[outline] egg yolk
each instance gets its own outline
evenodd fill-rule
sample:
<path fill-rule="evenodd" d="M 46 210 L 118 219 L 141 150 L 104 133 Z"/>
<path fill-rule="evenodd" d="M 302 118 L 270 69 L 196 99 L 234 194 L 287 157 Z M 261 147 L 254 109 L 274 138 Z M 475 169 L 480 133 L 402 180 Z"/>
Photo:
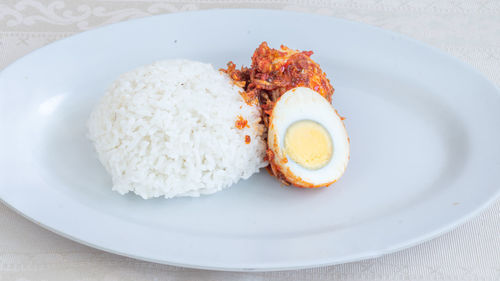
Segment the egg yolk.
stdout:
<path fill-rule="evenodd" d="M 333 151 L 333 147 L 330 135 L 324 127 L 318 123 L 310 120 L 303 120 L 294 123 L 287 129 L 284 140 L 285 153 L 295 162 L 305 168 L 314 170 L 321 168 L 327 164 L 331 158 Z"/>

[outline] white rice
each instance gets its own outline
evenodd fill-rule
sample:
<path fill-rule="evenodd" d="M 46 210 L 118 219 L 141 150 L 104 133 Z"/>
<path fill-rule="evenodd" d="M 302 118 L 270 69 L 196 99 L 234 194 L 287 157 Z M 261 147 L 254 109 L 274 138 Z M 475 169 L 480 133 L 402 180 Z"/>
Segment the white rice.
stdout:
<path fill-rule="evenodd" d="M 265 144 L 261 136 L 260 114 L 259 107 L 247 105 L 239 94 L 242 89 L 232 84 L 227 75 L 216 70 L 209 64 L 185 60 L 170 60 L 153 63 L 122 75 L 114 82 L 91 114 L 88 124 L 90 139 L 93 141 L 100 160 L 112 177 L 113 189 L 122 194 L 132 191 L 146 199 L 154 197 L 198 196 L 202 194 L 211 194 L 249 177 L 267 164 L 264 160 Z M 239 129 L 234 125 L 239 115 L 248 121 L 250 128 Z M 251 136 L 250 144 L 245 143 L 245 135 Z"/>

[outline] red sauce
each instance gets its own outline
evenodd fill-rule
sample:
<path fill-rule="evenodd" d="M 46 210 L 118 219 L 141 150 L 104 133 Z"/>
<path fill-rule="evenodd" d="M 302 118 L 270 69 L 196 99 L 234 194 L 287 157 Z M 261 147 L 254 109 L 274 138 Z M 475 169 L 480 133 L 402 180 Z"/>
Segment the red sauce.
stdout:
<path fill-rule="evenodd" d="M 220 69 L 224 72 L 232 79 L 233 83 L 241 87 L 244 91 L 240 93 L 246 103 L 250 105 L 259 105 L 262 111 L 262 122 L 266 129 L 263 140 L 267 142 L 267 129 L 270 123 L 270 119 L 274 106 L 280 97 L 289 90 L 296 87 L 307 87 L 317 92 L 330 102 L 333 94 L 334 90 L 329 80 L 318 64 L 311 59 L 312 51 L 305 51 L 293 50 L 283 45 L 278 49 L 273 49 L 268 46 L 266 42 L 262 42 L 253 54 L 251 67 L 242 67 L 236 70 L 236 65 L 232 62 L 227 63 L 227 69 Z M 285 184 L 289 184 L 285 176 L 280 170 L 281 167 L 272 161 L 274 156 L 268 145 L 266 157 L 270 164 L 267 170 Z M 244 128 L 248 124 L 241 116 L 236 123 L 236 127 L 240 129 Z"/>
<path fill-rule="evenodd" d="M 238 118 L 235 123 L 236 128 L 238 129 L 242 129 L 246 127 L 249 128 L 248 121 L 241 116 L 238 116 Z"/>

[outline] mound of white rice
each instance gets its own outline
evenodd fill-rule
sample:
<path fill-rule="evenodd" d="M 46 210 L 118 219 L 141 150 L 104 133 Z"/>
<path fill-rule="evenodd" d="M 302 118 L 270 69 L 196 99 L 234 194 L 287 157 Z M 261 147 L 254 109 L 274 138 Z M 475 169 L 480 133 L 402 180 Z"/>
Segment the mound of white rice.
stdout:
<path fill-rule="evenodd" d="M 196 196 L 213 193 L 249 177 L 267 164 L 264 160 L 265 144 L 261 136 L 262 128 L 259 124 L 260 117 L 259 106 L 248 106 L 239 94 L 242 89 L 232 84 L 226 74 L 221 73 L 208 64 L 185 60 L 170 60 L 153 63 L 122 75 L 114 82 L 91 114 L 88 124 L 90 138 L 94 143 L 100 160 L 112 177 L 113 189 L 122 194 L 132 191 L 146 199 L 154 197 Z M 238 129 L 234 124 L 240 115 L 247 120 L 250 128 Z M 245 135 L 250 136 L 251 143 L 245 143 Z"/>

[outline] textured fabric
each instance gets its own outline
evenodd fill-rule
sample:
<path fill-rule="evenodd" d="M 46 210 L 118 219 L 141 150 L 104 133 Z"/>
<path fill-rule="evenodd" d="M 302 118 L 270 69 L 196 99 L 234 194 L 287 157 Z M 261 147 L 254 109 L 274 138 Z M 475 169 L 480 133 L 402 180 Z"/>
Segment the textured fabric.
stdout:
<path fill-rule="evenodd" d="M 0 0 L 0 69 L 26 53 L 60 38 L 98 26 L 137 17 L 188 10 L 237 7 L 281 9 L 302 11 L 327 15 L 363 22 L 405 34 L 442 49 L 474 67 L 495 83 L 500 86 L 500 0 L 353 0 L 297 0 L 293 1 L 231 0 L 164 1 L 156 0 L 67 0 L 63 1 L 39 0 Z M 247 280 L 462 280 L 500 280 L 500 202 L 497 202 L 479 216 L 448 234 L 418 246 L 379 258 L 348 264 L 304 270 L 264 273 L 227 273 L 187 269 L 139 261 L 110 254 L 81 245 L 56 235 L 26 220 L 0 203 L 0 280 Z"/>

